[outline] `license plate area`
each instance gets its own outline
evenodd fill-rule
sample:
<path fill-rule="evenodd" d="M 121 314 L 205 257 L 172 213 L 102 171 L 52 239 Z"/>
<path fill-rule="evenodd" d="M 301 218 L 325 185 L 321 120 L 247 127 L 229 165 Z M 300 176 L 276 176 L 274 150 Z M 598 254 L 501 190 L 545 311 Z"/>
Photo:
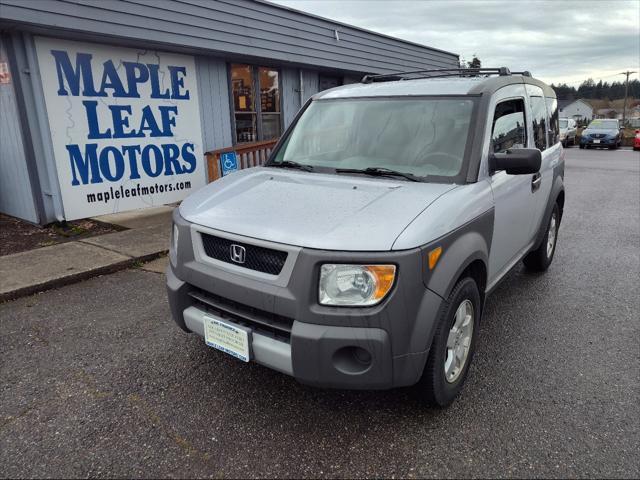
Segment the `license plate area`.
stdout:
<path fill-rule="evenodd" d="M 599 144 L 600 142 L 600 140 L 598 139 L 594 139 L 593 142 L 595 144 Z"/>
<path fill-rule="evenodd" d="M 244 362 L 249 362 L 251 358 L 250 346 L 251 342 L 251 329 L 231 323 L 209 315 L 204 315 L 204 322 L 205 344 L 226 353 Z"/>

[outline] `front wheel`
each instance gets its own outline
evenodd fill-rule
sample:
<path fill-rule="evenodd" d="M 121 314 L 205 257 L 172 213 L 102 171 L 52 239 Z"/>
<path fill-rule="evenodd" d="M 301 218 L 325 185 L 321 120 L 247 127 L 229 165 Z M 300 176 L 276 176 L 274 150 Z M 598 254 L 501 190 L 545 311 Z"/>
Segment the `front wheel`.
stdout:
<path fill-rule="evenodd" d="M 417 386 L 418 391 L 423 400 L 430 405 L 440 407 L 445 407 L 451 404 L 460 392 L 467 376 L 469 367 L 473 356 L 481 312 L 480 294 L 476 283 L 471 277 L 465 277 L 458 282 L 441 309 L 437 327 L 423 374 Z"/>
<path fill-rule="evenodd" d="M 524 257 L 523 262 L 528 270 L 539 272 L 546 271 L 552 262 L 555 253 L 558 229 L 560 222 L 560 212 L 557 202 L 554 206 L 547 228 L 545 235 L 539 247 L 535 250 L 530 252 Z"/>

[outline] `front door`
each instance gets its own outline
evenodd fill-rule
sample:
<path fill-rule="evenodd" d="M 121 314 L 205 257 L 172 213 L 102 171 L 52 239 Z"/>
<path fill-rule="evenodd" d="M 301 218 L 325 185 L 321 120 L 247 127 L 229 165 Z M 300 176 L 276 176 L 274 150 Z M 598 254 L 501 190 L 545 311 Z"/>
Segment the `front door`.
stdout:
<path fill-rule="evenodd" d="M 489 276 L 490 282 L 498 278 L 516 262 L 531 242 L 531 226 L 533 210 L 532 193 L 533 175 L 509 175 L 502 171 L 497 171 L 489 178 L 494 198 L 495 211 L 493 239 L 490 255 Z M 494 109 L 490 112 L 492 128 L 488 154 L 504 152 L 509 149 L 527 148 L 527 128 L 525 110 L 525 94 L 523 85 L 511 85 L 498 91 Z"/>

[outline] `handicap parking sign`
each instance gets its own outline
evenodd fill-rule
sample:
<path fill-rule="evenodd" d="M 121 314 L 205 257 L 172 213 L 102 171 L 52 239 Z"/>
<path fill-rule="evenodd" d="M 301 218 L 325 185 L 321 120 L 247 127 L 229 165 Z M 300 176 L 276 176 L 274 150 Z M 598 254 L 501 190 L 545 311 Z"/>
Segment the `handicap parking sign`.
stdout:
<path fill-rule="evenodd" d="M 228 174 L 238 170 L 237 156 L 235 152 L 227 152 L 221 154 L 220 159 L 222 174 L 224 176 Z"/>

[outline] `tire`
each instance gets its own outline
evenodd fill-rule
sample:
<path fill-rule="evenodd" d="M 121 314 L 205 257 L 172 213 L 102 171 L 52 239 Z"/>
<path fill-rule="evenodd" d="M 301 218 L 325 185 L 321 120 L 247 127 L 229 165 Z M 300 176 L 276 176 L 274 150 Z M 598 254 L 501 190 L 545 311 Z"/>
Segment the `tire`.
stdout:
<path fill-rule="evenodd" d="M 552 262 L 556 250 L 558 229 L 560 225 L 560 212 L 557 202 L 553 208 L 551 217 L 547 225 L 545 234 L 539 247 L 535 250 L 530 252 L 524 257 L 523 262 L 528 270 L 536 272 L 542 272 L 546 271 Z M 553 231 L 553 239 L 550 243 L 550 236 Z"/>
<path fill-rule="evenodd" d="M 580 149 L 584 149 L 585 147 L 585 145 L 581 144 L 579 146 Z"/>
<path fill-rule="evenodd" d="M 416 387 L 421 400 L 431 406 L 443 408 L 451 404 L 459 394 L 467 377 L 475 348 L 481 314 L 481 302 L 478 287 L 475 281 L 469 277 L 465 277 L 458 282 L 441 308 L 437 327 L 422 376 Z M 454 347 L 458 345 L 458 352 L 464 357 L 461 366 L 454 367 L 460 363 L 453 363 L 458 356 L 453 353 L 453 349 L 448 347 L 448 343 Z M 458 329 L 459 336 L 453 330 L 457 322 L 466 327 Z M 445 371 L 449 364 L 448 375 Z M 467 318 L 470 312 L 471 318 Z"/>

